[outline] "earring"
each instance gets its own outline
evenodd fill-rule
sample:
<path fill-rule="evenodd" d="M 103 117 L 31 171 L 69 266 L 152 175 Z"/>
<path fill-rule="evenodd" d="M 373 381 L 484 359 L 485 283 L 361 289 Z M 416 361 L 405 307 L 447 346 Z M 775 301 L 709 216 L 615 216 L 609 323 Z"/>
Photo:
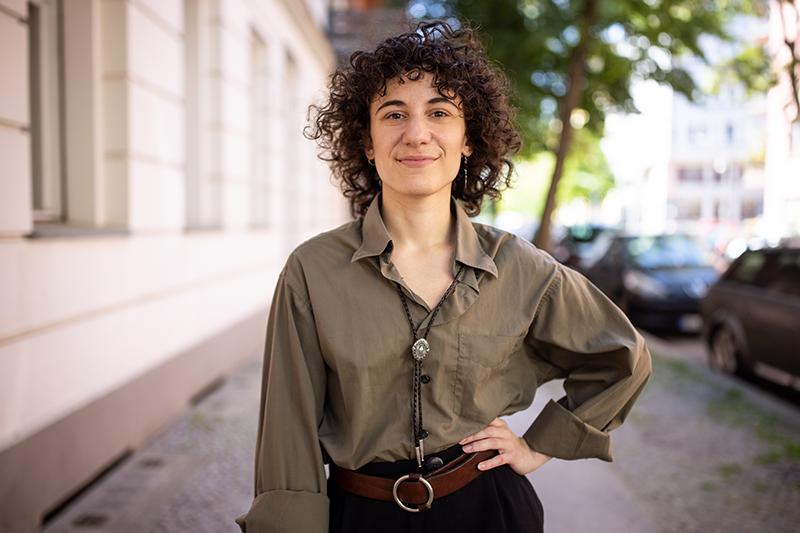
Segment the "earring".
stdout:
<path fill-rule="evenodd" d="M 466 190 L 468 182 L 468 159 L 466 155 L 463 156 L 464 176 L 464 190 Z"/>

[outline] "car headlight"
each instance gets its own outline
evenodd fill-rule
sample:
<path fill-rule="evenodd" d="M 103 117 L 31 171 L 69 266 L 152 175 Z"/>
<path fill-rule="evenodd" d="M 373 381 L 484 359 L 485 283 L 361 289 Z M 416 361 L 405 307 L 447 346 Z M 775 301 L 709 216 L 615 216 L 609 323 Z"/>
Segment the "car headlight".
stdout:
<path fill-rule="evenodd" d="M 658 280 L 639 271 L 635 270 L 627 270 L 623 276 L 623 284 L 628 290 L 642 297 L 662 299 L 667 297 L 669 293 L 668 287 L 663 283 Z"/>

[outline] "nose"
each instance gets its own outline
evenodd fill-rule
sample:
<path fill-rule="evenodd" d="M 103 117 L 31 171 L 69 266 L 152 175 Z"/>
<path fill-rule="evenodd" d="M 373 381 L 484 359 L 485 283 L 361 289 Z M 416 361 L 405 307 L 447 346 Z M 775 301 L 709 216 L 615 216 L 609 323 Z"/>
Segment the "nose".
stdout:
<path fill-rule="evenodd" d="M 429 143 L 431 135 L 430 130 L 425 122 L 424 117 L 413 115 L 409 120 L 404 135 L 404 142 L 411 146 Z"/>

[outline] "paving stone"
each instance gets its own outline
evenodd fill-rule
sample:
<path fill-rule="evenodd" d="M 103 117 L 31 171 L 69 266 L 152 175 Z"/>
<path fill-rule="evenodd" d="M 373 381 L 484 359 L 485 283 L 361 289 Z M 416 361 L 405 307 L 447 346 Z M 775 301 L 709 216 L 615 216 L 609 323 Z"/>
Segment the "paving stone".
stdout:
<path fill-rule="evenodd" d="M 769 397 L 749 385 L 711 373 L 701 366 L 697 343 L 677 344 L 690 355 L 682 360 L 667 352 L 669 347 L 648 336 L 655 358 L 654 375 L 625 425 L 612 433 L 615 462 L 554 460 L 529 476 L 545 506 L 545 533 L 633 533 L 796 532 L 800 523 L 800 408 Z M 172 533 L 177 532 L 210 533 L 239 532 L 233 519 L 247 511 L 253 498 L 253 466 L 260 393 L 261 359 L 257 357 L 183 414 L 176 422 L 104 478 L 43 529 L 41 533 Z M 517 432 L 524 431 L 548 398 L 562 395 L 558 382 L 544 386 L 530 410 L 511 417 L 510 422 Z"/>

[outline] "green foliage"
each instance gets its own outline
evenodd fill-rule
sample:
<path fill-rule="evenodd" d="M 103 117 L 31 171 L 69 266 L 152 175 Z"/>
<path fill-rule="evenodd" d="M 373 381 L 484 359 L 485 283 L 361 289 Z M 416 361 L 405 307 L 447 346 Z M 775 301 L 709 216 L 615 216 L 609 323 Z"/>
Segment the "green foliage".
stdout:
<path fill-rule="evenodd" d="M 701 93 L 689 71 L 682 66 L 682 58 L 697 57 L 707 62 L 701 44 L 701 37 L 714 37 L 728 41 L 733 40 L 727 29 L 734 18 L 744 14 L 763 15 L 766 0 L 410 0 L 408 10 L 412 17 L 456 18 L 466 20 L 480 28 L 490 56 L 504 67 L 516 89 L 513 101 L 519 109 L 519 121 L 525 142 L 522 155 L 529 156 L 544 151 L 556 152 L 557 159 L 535 244 L 546 249 L 551 215 L 559 198 L 566 194 L 560 189 L 568 189 L 568 195 L 588 192 L 589 187 L 601 187 L 589 193 L 594 196 L 607 190 L 604 170 L 589 180 L 590 172 L 572 171 L 581 177 L 570 187 L 560 183 L 563 169 L 580 167 L 590 145 L 584 142 L 583 150 L 573 151 L 571 131 L 584 129 L 592 134 L 583 140 L 602 137 L 605 118 L 610 111 L 637 113 L 630 88 L 637 81 L 651 80 L 668 85 L 694 102 Z M 749 77 L 760 75 L 762 66 L 756 53 L 751 52 L 737 73 Z M 575 135 L 574 144 L 580 145 L 582 135 Z M 595 160 L 594 171 L 605 165 Z M 753 88 L 764 83 L 753 81 Z"/>
<path fill-rule="evenodd" d="M 718 67 L 717 74 L 712 91 L 716 93 L 723 83 L 744 83 L 748 95 L 765 94 L 777 81 L 776 73 L 771 69 L 769 56 L 766 49 L 762 46 L 747 44 L 737 56 L 727 61 Z"/>
<path fill-rule="evenodd" d="M 564 175 L 560 183 L 557 198 L 559 203 L 576 198 L 583 198 L 590 201 L 600 201 L 614 185 L 614 179 L 604 154 L 600 148 L 600 136 L 585 128 L 576 131 L 572 146 L 572 157 L 568 158 L 565 165 Z"/>
<path fill-rule="evenodd" d="M 582 198 L 589 202 L 601 200 L 614 185 L 614 180 L 604 155 L 600 148 L 599 137 L 587 129 L 580 129 L 575 136 L 573 147 L 573 157 L 567 160 L 558 192 L 558 203 L 565 204 L 576 198 Z M 545 151 L 530 157 L 525 161 L 518 163 L 517 170 L 518 178 L 512 189 L 505 192 L 498 206 L 499 211 L 514 211 L 523 213 L 533 218 L 538 218 L 542 210 L 555 163 L 555 155 L 551 152 Z"/>
<path fill-rule="evenodd" d="M 553 148 L 556 135 L 549 127 L 552 120 L 563 116 L 562 99 L 571 82 L 567 73 L 570 59 L 581 39 L 587 39 L 588 46 L 583 77 L 573 82 L 581 84 L 582 96 L 579 107 L 588 114 L 587 129 L 602 135 L 605 113 L 610 110 L 636 111 L 630 91 L 631 84 L 638 80 L 652 79 L 671 86 L 691 99 L 698 96 L 697 86 L 689 73 L 672 60 L 676 57 L 695 56 L 705 59 L 699 41 L 703 34 L 731 40 L 726 28 L 735 15 L 746 13 L 759 13 L 763 6 L 756 0 L 597 0 L 596 20 L 585 28 L 585 11 L 590 0 L 414 0 L 409 3 L 411 13 L 442 16 L 455 16 L 478 24 L 490 43 L 488 49 L 491 56 L 503 65 L 517 88 L 515 103 L 520 109 L 520 123 L 526 135 L 526 154 Z"/>

